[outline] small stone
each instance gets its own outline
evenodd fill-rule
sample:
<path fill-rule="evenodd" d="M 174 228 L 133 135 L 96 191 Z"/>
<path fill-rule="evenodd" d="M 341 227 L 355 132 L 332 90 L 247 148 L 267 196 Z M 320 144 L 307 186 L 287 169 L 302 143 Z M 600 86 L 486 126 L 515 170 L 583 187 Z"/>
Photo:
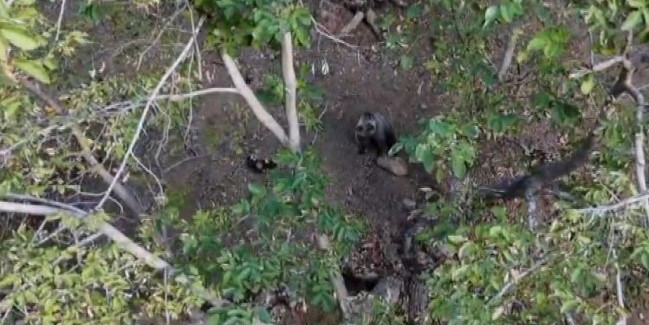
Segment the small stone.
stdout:
<path fill-rule="evenodd" d="M 385 155 L 379 157 L 376 161 L 377 165 L 390 172 L 396 176 L 404 176 L 408 174 L 408 169 L 407 164 L 405 160 L 399 157 L 389 157 Z"/>
<path fill-rule="evenodd" d="M 407 211 L 411 211 L 415 209 L 416 207 L 416 202 L 413 200 L 407 198 L 402 201 L 404 209 Z"/>

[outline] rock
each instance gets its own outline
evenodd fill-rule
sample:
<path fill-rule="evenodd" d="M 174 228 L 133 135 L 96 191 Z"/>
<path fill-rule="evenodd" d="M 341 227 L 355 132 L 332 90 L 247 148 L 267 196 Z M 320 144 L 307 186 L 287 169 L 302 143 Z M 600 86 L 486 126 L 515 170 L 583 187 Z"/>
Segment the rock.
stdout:
<path fill-rule="evenodd" d="M 404 209 L 407 211 L 411 211 L 415 209 L 417 204 L 416 203 L 415 201 L 407 198 L 402 201 Z"/>
<path fill-rule="evenodd" d="M 377 158 L 377 165 L 386 170 L 397 176 L 404 176 L 408 174 L 408 170 L 406 161 L 400 157 L 391 157 L 384 155 Z"/>

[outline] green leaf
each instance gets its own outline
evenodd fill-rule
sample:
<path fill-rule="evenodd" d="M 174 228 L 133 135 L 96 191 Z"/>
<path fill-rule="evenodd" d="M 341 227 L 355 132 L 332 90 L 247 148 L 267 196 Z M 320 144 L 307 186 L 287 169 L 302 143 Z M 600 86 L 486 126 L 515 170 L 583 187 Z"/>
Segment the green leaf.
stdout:
<path fill-rule="evenodd" d="M 417 18 L 421 16 L 423 12 L 424 7 L 420 4 L 413 4 L 406 9 L 406 16 L 411 19 Z"/>
<path fill-rule="evenodd" d="M 426 144 L 421 144 L 419 145 L 418 145 L 415 151 L 415 156 L 417 160 L 423 163 L 424 167 L 429 174 L 432 170 L 434 166 L 434 156 L 430 147 L 425 145 Z"/>
<path fill-rule="evenodd" d="M 646 6 L 646 2 L 643 0 L 627 0 L 627 5 L 634 8 L 645 8 Z"/>
<path fill-rule="evenodd" d="M 591 74 L 590 73 L 582 83 L 581 86 L 580 90 L 581 89 L 582 94 L 587 95 L 591 92 L 594 87 L 595 84 L 593 75 Z"/>
<path fill-rule="evenodd" d="M 8 41 L 4 37 L 0 36 L 0 60 L 2 61 L 6 61 L 7 59 L 7 52 L 9 45 Z"/>
<path fill-rule="evenodd" d="M 576 300 L 568 300 L 563 303 L 561 307 L 561 313 L 565 313 L 570 312 L 575 310 L 578 305 L 578 301 Z"/>
<path fill-rule="evenodd" d="M 546 35 L 542 33 L 539 33 L 530 41 L 527 47 L 527 50 L 530 51 L 539 50 L 543 49 L 546 45 L 548 41 Z"/>
<path fill-rule="evenodd" d="M 632 30 L 640 24 L 643 20 L 642 14 L 640 10 L 636 10 L 631 13 L 627 18 L 621 27 L 621 30 L 626 31 Z"/>
<path fill-rule="evenodd" d="M 266 189 L 263 185 L 255 183 L 250 183 L 252 184 L 248 184 L 248 188 L 252 195 L 256 197 L 264 196 L 266 193 Z"/>
<path fill-rule="evenodd" d="M 457 244 L 465 242 L 469 239 L 465 237 L 458 235 L 450 235 L 449 234 L 448 239 L 451 243 Z"/>
<path fill-rule="evenodd" d="M 513 17 L 512 3 L 505 3 L 500 5 L 500 14 L 504 21 L 508 23 L 512 21 Z"/>
<path fill-rule="evenodd" d="M 0 34 L 4 37 L 13 45 L 25 51 L 33 50 L 39 47 L 39 43 L 36 38 L 29 35 L 25 31 L 15 28 L 5 28 L 0 30 Z"/>
<path fill-rule="evenodd" d="M 401 68 L 405 70 L 409 70 L 413 66 L 414 62 L 414 58 L 411 56 L 406 55 L 402 55 L 400 59 L 400 64 Z"/>
<path fill-rule="evenodd" d="M 491 5 L 485 12 L 485 21 L 483 27 L 484 28 L 486 27 L 494 21 L 497 17 L 498 11 L 498 7 L 494 5 Z"/>
<path fill-rule="evenodd" d="M 13 63 L 17 67 L 23 71 L 41 82 L 46 84 L 50 84 L 51 80 L 46 70 L 43 65 L 35 61 L 31 60 L 19 59 L 15 59 Z"/>
<path fill-rule="evenodd" d="M 649 253 L 645 251 L 643 251 L 640 256 L 640 261 L 642 265 L 643 265 L 646 270 L 649 270 Z"/>
<path fill-rule="evenodd" d="M 454 176 L 461 179 L 465 177 L 466 173 L 466 167 L 464 159 L 461 155 L 454 153 L 452 156 L 451 162 L 451 166 Z"/>

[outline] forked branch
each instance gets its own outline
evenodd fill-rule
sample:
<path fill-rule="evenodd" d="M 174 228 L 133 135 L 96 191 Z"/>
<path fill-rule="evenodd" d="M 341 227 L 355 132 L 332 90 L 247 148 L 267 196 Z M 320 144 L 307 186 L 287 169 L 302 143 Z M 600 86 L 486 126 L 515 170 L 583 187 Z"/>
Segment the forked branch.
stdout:
<path fill-rule="evenodd" d="M 250 107 L 255 115 L 264 126 L 271 131 L 282 144 L 294 152 L 300 151 L 300 144 L 299 127 L 296 103 L 296 80 L 293 63 L 292 37 L 290 32 L 283 35 L 282 44 L 282 68 L 285 87 L 285 107 L 289 128 L 289 137 L 280 125 L 266 109 L 246 83 L 235 63 L 231 56 L 224 50 L 220 53 L 225 66 L 236 89 Z"/>

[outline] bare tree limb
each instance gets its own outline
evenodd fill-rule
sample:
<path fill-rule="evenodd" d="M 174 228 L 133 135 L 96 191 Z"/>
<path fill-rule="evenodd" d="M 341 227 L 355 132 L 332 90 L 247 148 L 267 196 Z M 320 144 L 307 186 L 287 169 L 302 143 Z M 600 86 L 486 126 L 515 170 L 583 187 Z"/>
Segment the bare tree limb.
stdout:
<path fill-rule="evenodd" d="M 616 260 L 614 264 L 616 271 L 616 288 L 618 304 L 621 309 L 625 309 L 624 296 L 624 291 L 623 284 L 621 278 L 621 270 L 617 261 L 617 254 L 615 250 L 613 250 L 613 255 Z M 617 323 L 617 325 L 627 325 L 627 317 L 623 315 Z"/>
<path fill-rule="evenodd" d="M 500 69 L 498 73 L 498 78 L 499 82 L 502 82 L 512 62 L 513 56 L 516 46 L 518 38 L 519 38 L 521 29 L 517 26 L 512 28 L 511 34 L 508 41 L 507 46 Z"/>
<path fill-rule="evenodd" d="M 340 272 L 339 268 L 337 266 L 330 270 L 330 280 L 334 287 L 334 289 L 342 311 L 343 311 L 345 318 L 349 318 L 349 311 L 345 303 L 346 299 L 349 295 Z M 317 238 L 316 239 L 318 247 L 323 250 L 328 251 L 332 248 L 326 235 L 322 234 L 316 234 Z"/>
<path fill-rule="evenodd" d="M 643 193 L 647 191 L 646 174 L 645 172 L 646 162 L 644 150 L 644 120 L 645 98 L 641 91 L 633 85 L 633 75 L 635 68 L 628 55 L 633 39 L 633 33 L 629 31 L 624 49 L 624 53 L 596 65 L 592 69 L 584 71 L 578 71 L 571 74 L 571 77 L 580 77 L 590 72 L 601 71 L 619 64 L 623 65 L 616 82 L 610 91 L 609 98 L 616 98 L 623 93 L 627 93 L 633 98 L 636 103 L 636 129 L 634 146 L 635 148 L 635 168 L 636 180 L 639 191 Z M 643 207 L 646 215 L 647 223 L 649 226 L 649 198 L 642 198 Z"/>
<path fill-rule="evenodd" d="M 626 207 L 635 203 L 642 202 L 649 199 L 649 191 L 646 191 L 634 196 L 633 196 L 614 204 L 602 206 L 595 207 L 591 208 L 575 209 L 575 211 L 581 213 L 596 216 L 600 216 L 608 212 L 612 212 Z"/>
<path fill-rule="evenodd" d="M 82 154 L 84 158 L 91 166 L 93 171 L 99 175 L 106 184 L 115 183 L 115 186 L 107 191 L 107 196 L 114 190 L 116 195 L 136 214 L 141 214 L 143 210 L 141 206 L 128 189 L 126 189 L 122 184 L 116 184 L 118 177 L 113 177 L 100 163 L 93 155 L 88 140 L 78 126 L 72 125 L 70 130 L 82 149 Z M 58 101 L 41 90 L 37 85 L 22 77 L 14 77 L 14 79 L 21 84 L 40 100 L 52 107 L 61 116 L 65 114 L 66 110 Z M 51 131 L 48 127 L 47 132 Z"/>
<path fill-rule="evenodd" d="M 288 32 L 284 34 L 281 42 L 282 46 L 281 57 L 282 55 L 282 72 L 284 81 L 285 93 L 285 108 L 289 129 L 289 148 L 294 152 L 300 152 L 300 138 L 299 125 L 296 100 L 297 93 L 296 88 L 297 84 L 294 67 L 293 58 L 292 34 Z"/>
<path fill-rule="evenodd" d="M 180 101 L 198 96 L 215 93 L 228 93 L 237 94 L 240 92 L 235 88 L 222 88 L 217 87 L 213 88 L 209 88 L 191 92 L 183 94 L 173 94 L 159 95 L 154 98 L 154 100 L 159 100 Z"/>
<path fill-rule="evenodd" d="M 255 115 L 260 121 L 265 126 L 273 133 L 284 146 L 289 146 L 289 139 L 284 130 L 272 116 L 268 112 L 256 97 L 251 89 L 245 82 L 241 74 L 234 61 L 224 49 L 221 54 L 224 64 L 236 88 L 249 105 Z"/>
<path fill-rule="evenodd" d="M 138 258 L 151 267 L 160 271 L 167 271 L 171 274 L 175 274 L 175 280 L 180 283 L 188 287 L 198 296 L 217 307 L 225 305 L 229 301 L 219 299 L 197 283 L 192 283 L 192 281 L 184 275 L 178 272 L 167 262 L 154 255 L 133 241 L 111 225 L 103 221 L 99 222 L 93 221 L 93 223 L 101 233 L 105 235 L 118 245 L 122 249 Z M 70 215 L 84 221 L 87 219 L 88 214 L 84 211 L 72 206 L 67 206 L 61 203 L 57 203 L 58 207 L 0 201 L 0 212 L 17 213 L 48 216 L 46 215 L 63 214 Z"/>
<path fill-rule="evenodd" d="M 602 71 L 612 67 L 624 61 L 626 57 L 619 55 L 621 56 L 616 56 L 608 60 L 599 63 L 595 65 L 590 69 L 584 69 L 576 71 L 570 74 L 568 78 L 580 78 L 589 73 Z"/>
<path fill-rule="evenodd" d="M 318 22 L 312 17 L 311 20 L 313 23 L 315 27 L 316 32 L 321 35 L 331 40 L 336 43 L 341 44 L 351 49 L 355 49 L 359 47 L 346 42 L 332 35 L 328 32 L 325 29 L 323 25 Z"/>
<path fill-rule="evenodd" d="M 191 39 L 187 43 L 181 53 L 174 62 L 167 70 L 152 92 L 144 108 L 135 133 L 128 148 L 112 182 L 111 182 L 107 191 L 95 208 L 96 209 L 100 209 L 106 201 L 111 192 L 116 185 L 120 175 L 124 172 L 127 162 L 131 155 L 142 131 L 148 113 L 156 97 L 169 77 L 181 62 L 185 59 L 193 45 L 196 41 L 196 37 L 205 20 L 205 17 L 201 17 L 195 29 L 193 30 Z"/>

